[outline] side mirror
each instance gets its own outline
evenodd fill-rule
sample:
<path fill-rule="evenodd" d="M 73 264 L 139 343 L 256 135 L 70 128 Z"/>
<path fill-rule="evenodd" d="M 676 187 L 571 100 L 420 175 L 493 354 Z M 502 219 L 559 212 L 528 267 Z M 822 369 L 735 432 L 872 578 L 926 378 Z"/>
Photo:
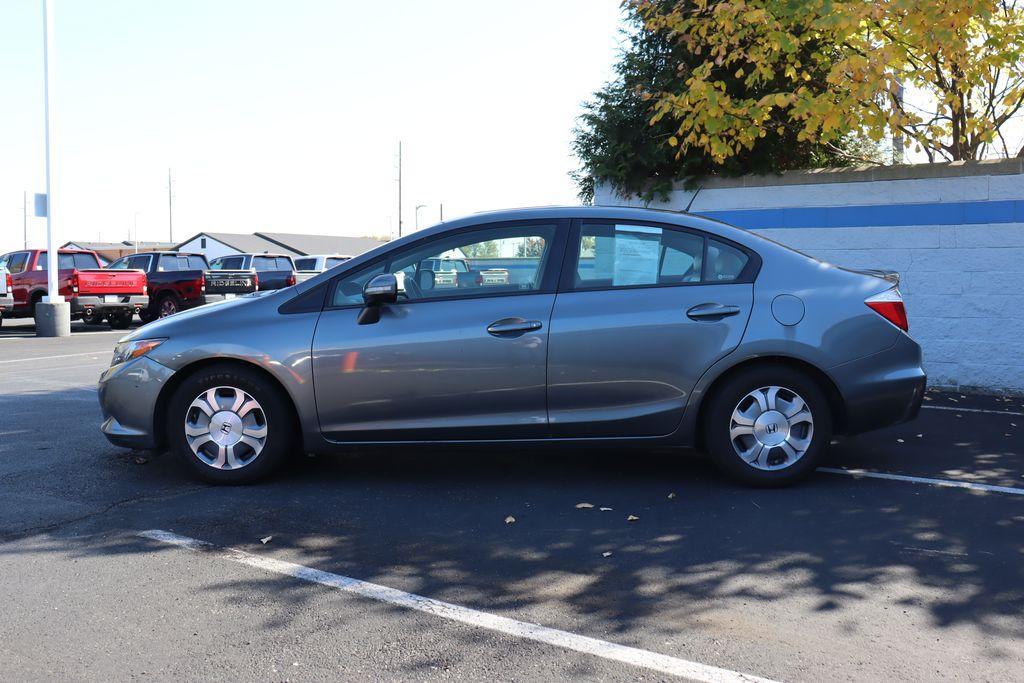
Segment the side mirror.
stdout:
<path fill-rule="evenodd" d="M 387 273 L 374 276 L 365 286 L 363 290 L 363 299 L 366 306 L 378 306 L 396 302 L 398 294 L 398 285 L 396 276 L 394 274 Z"/>

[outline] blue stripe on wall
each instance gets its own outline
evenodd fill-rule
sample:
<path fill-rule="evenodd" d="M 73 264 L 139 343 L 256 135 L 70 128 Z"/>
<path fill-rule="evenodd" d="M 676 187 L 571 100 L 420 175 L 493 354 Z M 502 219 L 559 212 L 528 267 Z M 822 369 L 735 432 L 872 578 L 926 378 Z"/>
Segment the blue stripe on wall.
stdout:
<path fill-rule="evenodd" d="M 1024 222 L 1024 201 L 1018 200 L 987 201 L 850 206 L 753 209 L 695 212 L 701 215 L 748 229 L 806 228 L 815 227 L 878 227 L 924 225 L 960 225 L 964 224 Z"/>

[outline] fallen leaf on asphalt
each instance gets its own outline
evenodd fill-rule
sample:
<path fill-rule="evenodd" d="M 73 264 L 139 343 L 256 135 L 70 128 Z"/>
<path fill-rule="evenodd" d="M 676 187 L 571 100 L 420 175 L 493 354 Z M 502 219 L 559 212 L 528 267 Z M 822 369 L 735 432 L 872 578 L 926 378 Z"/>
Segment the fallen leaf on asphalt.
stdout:
<path fill-rule="evenodd" d="M 599 510 L 602 511 L 613 511 L 613 508 L 609 507 L 600 507 Z"/>
<path fill-rule="evenodd" d="M 896 442 L 903 444 L 901 443 L 905 443 L 904 439 L 900 438 L 896 440 L 898 441 Z"/>
<path fill-rule="evenodd" d="M 140 456 L 138 456 L 133 459 L 135 463 L 140 465 L 145 464 L 148 462 L 147 458 Z"/>
<path fill-rule="evenodd" d="M 923 436 L 923 434 L 918 434 L 917 433 L 916 438 L 922 438 Z"/>
<path fill-rule="evenodd" d="M 516 522 L 516 518 L 513 516 L 509 515 L 504 520 L 506 524 L 512 524 Z"/>
<path fill-rule="evenodd" d="M 603 552 L 602 555 L 605 558 L 610 557 L 612 554 L 612 552 L 608 551 L 607 552 Z"/>
<path fill-rule="evenodd" d="M 675 499 L 676 497 L 676 493 L 674 492 L 670 492 L 667 497 L 669 499 Z"/>
<path fill-rule="evenodd" d="M 272 540 L 273 536 L 271 535 L 272 536 L 267 536 L 260 539 L 261 543 L 264 544 L 264 545 L 268 543 Z"/>
<path fill-rule="evenodd" d="M 638 519 L 640 518 L 634 515 L 630 515 L 627 517 L 627 521 L 631 522 L 640 520 Z"/>
<path fill-rule="evenodd" d="M 590 509 L 594 507 L 594 505 L 589 503 L 583 502 L 582 502 L 575 505 L 576 510 L 577 509 Z"/>
<path fill-rule="evenodd" d="M 1012 427 L 1017 427 L 1017 425 L 1016 424 L 1011 422 L 1010 425 Z"/>

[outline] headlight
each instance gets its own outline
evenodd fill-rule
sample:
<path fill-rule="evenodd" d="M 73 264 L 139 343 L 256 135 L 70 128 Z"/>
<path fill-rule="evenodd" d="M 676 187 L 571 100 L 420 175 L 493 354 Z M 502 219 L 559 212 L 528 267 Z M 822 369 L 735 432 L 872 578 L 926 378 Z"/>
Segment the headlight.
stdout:
<path fill-rule="evenodd" d="M 148 353 L 163 343 L 167 339 L 144 339 L 124 342 L 118 344 L 115 348 L 113 357 L 111 362 L 111 366 L 118 365 L 142 356 Z"/>

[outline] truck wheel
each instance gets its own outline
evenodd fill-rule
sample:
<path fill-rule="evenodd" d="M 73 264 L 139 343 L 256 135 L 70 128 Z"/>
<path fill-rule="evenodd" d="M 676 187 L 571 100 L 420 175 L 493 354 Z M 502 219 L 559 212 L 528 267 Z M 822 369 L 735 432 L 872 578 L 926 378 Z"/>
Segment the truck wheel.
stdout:
<path fill-rule="evenodd" d="M 109 324 L 112 329 L 126 329 L 130 327 L 134 314 L 130 311 L 125 312 L 121 311 L 109 313 L 107 316 Z"/>
<path fill-rule="evenodd" d="M 171 450 L 196 477 L 215 483 L 247 483 L 265 476 L 283 464 L 296 441 L 296 427 L 291 408 L 282 392 L 257 371 L 238 366 L 216 365 L 201 370 L 184 380 L 175 391 L 168 404 L 166 430 Z"/>
<path fill-rule="evenodd" d="M 150 311 L 149 307 L 139 310 L 139 317 L 141 321 L 145 324 L 152 322 L 158 318 L 158 316 Z"/>
<path fill-rule="evenodd" d="M 179 312 L 180 306 L 175 296 L 168 294 L 161 298 L 158 303 L 158 317 L 163 318 Z"/>
<path fill-rule="evenodd" d="M 832 413 L 827 396 L 814 380 L 803 373 L 785 366 L 761 366 L 744 371 L 730 378 L 712 394 L 703 426 L 706 446 L 715 463 L 726 473 L 750 485 L 762 487 L 774 487 L 792 484 L 813 471 L 831 440 Z"/>
<path fill-rule="evenodd" d="M 88 308 L 82 311 L 81 318 L 84 323 L 90 325 L 100 325 L 104 320 L 104 315 L 94 309 Z"/>

